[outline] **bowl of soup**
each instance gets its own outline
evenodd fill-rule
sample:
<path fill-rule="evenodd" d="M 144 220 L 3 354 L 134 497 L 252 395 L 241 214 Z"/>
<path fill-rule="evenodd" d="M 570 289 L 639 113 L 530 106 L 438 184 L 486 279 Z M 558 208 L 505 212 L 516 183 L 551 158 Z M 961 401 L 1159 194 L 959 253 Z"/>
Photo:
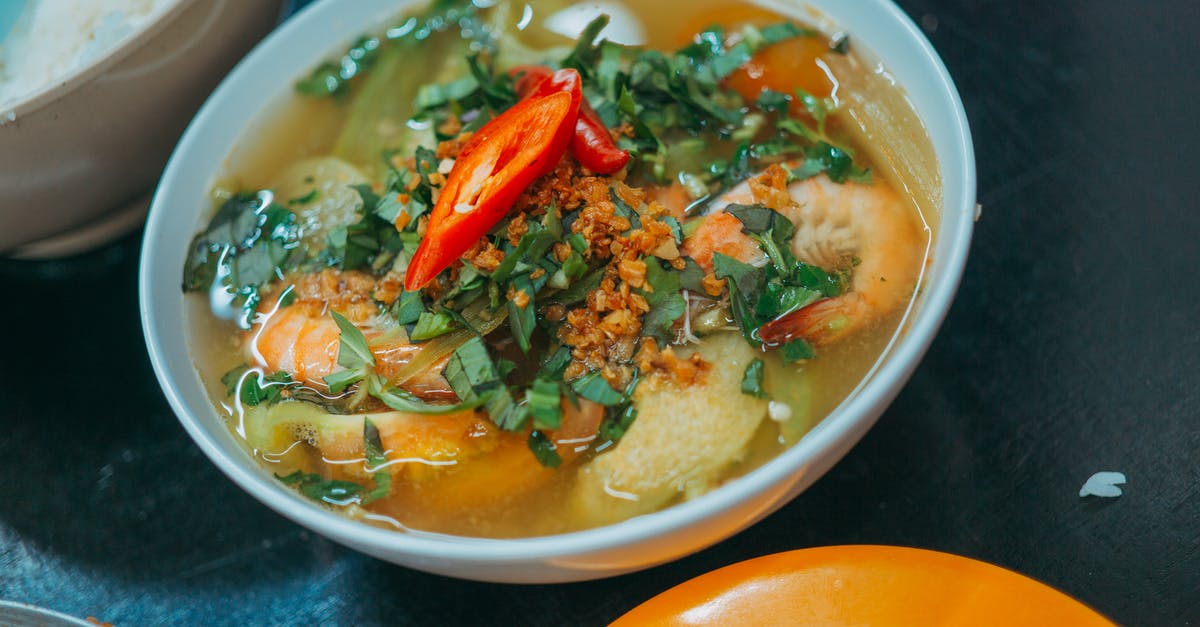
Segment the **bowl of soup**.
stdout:
<path fill-rule="evenodd" d="M 440 574 L 504 582 L 554 582 L 596 578 L 646 568 L 698 550 L 751 525 L 798 495 L 853 447 L 903 386 L 944 318 L 965 263 L 974 217 L 974 162 L 967 124 L 953 84 L 932 48 L 892 3 L 783 2 L 597 3 L 324 2 L 302 11 L 253 51 L 213 94 L 180 142 L 158 189 L 147 226 L 140 277 L 143 325 L 154 368 L 171 405 L 196 443 L 231 479 L 270 507 L 333 540 L 388 561 Z"/>

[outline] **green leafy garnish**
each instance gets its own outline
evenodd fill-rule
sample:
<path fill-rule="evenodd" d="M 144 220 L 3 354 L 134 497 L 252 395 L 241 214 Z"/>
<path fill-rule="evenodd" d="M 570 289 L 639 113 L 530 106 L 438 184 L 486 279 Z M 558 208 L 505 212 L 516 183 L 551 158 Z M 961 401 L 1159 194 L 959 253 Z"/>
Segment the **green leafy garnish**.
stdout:
<path fill-rule="evenodd" d="M 413 394 L 400 388 L 387 386 L 385 381 L 377 375 L 372 375 L 367 378 L 368 392 L 371 396 L 379 400 L 392 409 L 411 413 L 431 415 L 441 415 L 461 412 L 481 406 L 488 399 L 485 397 L 477 397 L 457 403 L 445 404 L 435 404 L 426 402 Z"/>
<path fill-rule="evenodd" d="M 815 358 L 816 353 L 812 346 L 806 341 L 802 339 L 795 339 L 784 344 L 779 348 L 779 352 L 785 364 L 788 364 L 803 360 Z"/>
<path fill-rule="evenodd" d="M 535 429 L 556 429 L 560 426 L 563 416 L 561 406 L 562 390 L 559 382 L 543 377 L 537 377 L 527 391 L 525 399 L 530 411 Z"/>
<path fill-rule="evenodd" d="M 593 371 L 578 378 L 571 382 L 572 389 L 582 397 L 602 405 L 609 406 L 616 405 L 628 399 L 624 394 L 612 388 L 599 371 Z"/>
<path fill-rule="evenodd" d="M 507 302 L 507 306 L 509 314 L 508 318 L 513 337 L 521 351 L 527 354 L 530 348 L 531 336 L 536 324 L 536 314 L 534 300 L 534 288 L 527 276 L 516 276 L 512 281 L 512 288 L 514 292 L 523 292 L 527 301 L 524 306 L 519 306 L 515 300 L 511 299 Z"/>
<path fill-rule="evenodd" d="M 404 325 L 415 323 L 425 311 L 425 306 L 422 300 L 421 291 L 413 292 L 403 291 L 392 306 L 391 309 L 392 314 L 398 323 Z"/>
<path fill-rule="evenodd" d="M 221 379 L 227 390 L 227 396 L 233 396 L 236 391 L 240 402 L 247 406 L 256 406 L 260 404 L 270 405 L 281 399 L 283 390 L 300 385 L 292 379 L 289 373 L 281 371 L 264 376 L 260 370 L 241 365 L 232 369 L 224 374 Z"/>
<path fill-rule="evenodd" d="M 348 505 L 357 501 L 360 494 L 364 491 L 364 487 L 356 483 L 338 480 L 323 480 L 319 475 L 297 471 L 286 476 L 275 475 L 284 484 L 297 486 L 301 493 L 311 499 L 339 506 Z"/>
<path fill-rule="evenodd" d="M 549 468 L 558 468 L 562 462 L 561 456 L 559 455 L 553 442 L 548 436 L 540 430 L 534 429 L 530 434 L 527 441 L 528 446 L 537 461 L 542 465 Z"/>
<path fill-rule="evenodd" d="M 741 389 L 742 393 L 759 398 L 767 398 L 767 394 L 763 391 L 763 372 L 764 362 L 760 358 L 755 358 L 746 367 L 741 384 Z"/>
<path fill-rule="evenodd" d="M 234 304 L 240 306 L 242 314 L 237 321 L 242 328 L 248 328 L 260 301 L 260 289 L 300 264 L 304 259 L 304 250 L 300 243 L 300 230 L 291 211 L 275 203 L 273 192 L 263 191 L 236 194 L 221 205 L 205 230 L 193 239 L 184 270 L 183 291 L 205 291 L 217 284 L 233 297 Z"/>
<path fill-rule="evenodd" d="M 375 359 L 369 348 L 365 337 L 360 330 L 340 314 L 331 310 L 330 314 L 339 328 L 340 333 L 339 338 L 338 362 L 345 370 L 334 372 L 324 378 L 331 393 L 336 394 L 350 386 L 361 381 L 369 375 L 375 364 Z"/>
<path fill-rule="evenodd" d="M 493 422 L 503 429 L 513 431 L 521 429 L 529 416 L 527 407 L 516 404 L 501 377 L 487 350 L 482 338 L 475 336 L 466 342 L 453 353 L 442 374 L 463 403 L 478 403 L 484 406 Z"/>
<path fill-rule="evenodd" d="M 377 426 L 368 418 L 364 418 L 364 456 L 368 469 L 377 469 L 372 475 L 375 487 L 363 495 L 362 504 L 365 505 L 384 497 L 390 492 L 392 481 L 390 473 L 380 467 L 388 461 Z"/>
<path fill-rule="evenodd" d="M 414 341 L 425 341 L 450 332 L 459 327 L 452 316 L 445 311 L 433 312 L 422 310 L 409 337 Z"/>
<path fill-rule="evenodd" d="M 686 303 L 681 293 L 681 282 L 679 272 L 672 269 L 664 269 L 656 258 L 648 257 L 644 260 L 646 267 L 646 283 L 650 290 L 642 290 L 650 309 L 643 319 L 643 334 L 656 338 L 661 342 L 668 342 L 673 336 L 671 330 L 674 324 L 686 312 Z"/>

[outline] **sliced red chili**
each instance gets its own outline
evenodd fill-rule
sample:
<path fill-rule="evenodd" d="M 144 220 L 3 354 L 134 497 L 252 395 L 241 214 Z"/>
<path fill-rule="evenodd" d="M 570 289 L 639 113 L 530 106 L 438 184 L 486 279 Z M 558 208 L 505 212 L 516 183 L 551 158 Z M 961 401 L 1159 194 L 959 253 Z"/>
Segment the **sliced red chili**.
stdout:
<path fill-rule="evenodd" d="M 628 152 L 617 147 L 606 127 L 597 114 L 584 98 L 580 106 L 579 115 L 570 147 L 571 153 L 580 164 L 599 174 L 611 174 L 623 168 L 628 162 L 630 156 Z M 516 78 L 514 88 L 519 96 L 523 98 L 544 95 L 563 89 L 563 80 L 559 75 L 563 71 L 553 72 L 544 66 L 535 66 L 528 65 L 514 67 L 509 73 Z"/>
<path fill-rule="evenodd" d="M 480 128 L 463 148 L 453 167 L 431 214 L 426 233 L 410 263 L 405 278 L 405 290 L 414 291 L 423 287 L 458 258 L 506 215 L 518 197 L 533 181 L 549 172 L 558 164 L 570 143 L 582 98 L 579 75 L 575 70 L 564 70 L 574 76 L 573 88 L 566 80 L 567 89 L 544 96 L 524 99 Z"/>

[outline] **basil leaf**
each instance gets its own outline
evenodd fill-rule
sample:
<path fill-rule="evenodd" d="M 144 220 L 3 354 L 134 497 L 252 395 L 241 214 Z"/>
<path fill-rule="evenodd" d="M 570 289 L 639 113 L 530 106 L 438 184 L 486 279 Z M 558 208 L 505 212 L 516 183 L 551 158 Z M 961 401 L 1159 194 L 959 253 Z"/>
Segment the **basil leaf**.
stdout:
<path fill-rule="evenodd" d="M 437 415 L 456 413 L 476 408 L 484 404 L 487 398 L 476 396 L 458 403 L 450 404 L 430 404 L 407 391 L 400 388 L 386 386 L 384 380 L 375 374 L 367 378 L 368 384 L 368 393 L 394 410 L 418 414 Z"/>
<path fill-rule="evenodd" d="M 661 342 L 669 341 L 673 335 L 671 330 L 674 324 L 686 311 L 686 303 L 681 292 L 681 283 L 678 271 L 664 269 L 656 258 L 648 257 L 643 259 L 646 266 L 646 283 L 653 291 L 639 290 L 645 297 L 650 309 L 643 319 L 643 334 L 656 338 Z"/>
<path fill-rule="evenodd" d="M 708 296 L 703 286 L 703 280 L 705 273 L 695 260 L 690 257 L 683 257 L 685 265 L 684 269 L 679 272 L 679 279 L 681 288 L 702 296 Z"/>
<path fill-rule="evenodd" d="M 561 405 L 561 388 L 558 381 L 537 377 L 527 391 L 525 399 L 530 411 L 535 429 L 555 429 L 560 428 L 563 416 Z"/>
<path fill-rule="evenodd" d="M 389 494 L 392 486 L 392 478 L 390 473 L 385 470 L 381 470 L 372 474 L 372 479 L 376 486 L 362 496 L 361 504 L 366 505 L 385 497 Z"/>
<path fill-rule="evenodd" d="M 387 461 L 380 434 L 376 425 L 368 417 L 364 419 L 364 454 L 366 461 L 369 465 L 374 466 L 384 463 Z"/>
<path fill-rule="evenodd" d="M 275 475 L 277 479 L 286 485 L 293 485 L 305 482 L 320 481 L 321 477 L 317 474 L 305 473 L 302 471 L 298 470 L 285 476 Z"/>
<path fill-rule="evenodd" d="M 523 308 L 513 300 L 507 300 L 507 306 L 509 313 L 508 317 L 513 338 L 523 354 L 529 354 L 531 336 L 536 324 L 536 316 L 533 287 L 526 276 L 517 276 L 512 281 L 512 289 L 516 292 L 523 292 L 526 296 L 528 301 Z"/>
<path fill-rule="evenodd" d="M 418 321 L 425 308 L 420 291 L 413 292 L 403 291 L 392 306 L 391 310 L 393 315 L 399 324 L 404 325 L 411 324 Z"/>
<path fill-rule="evenodd" d="M 358 495 L 362 493 L 364 489 L 360 484 L 339 480 L 328 480 L 330 481 L 310 482 L 300 484 L 299 489 L 306 496 L 312 499 L 335 505 L 347 505 L 354 501 Z"/>
<path fill-rule="evenodd" d="M 742 296 L 748 300 L 753 299 L 760 290 L 764 276 L 762 270 L 718 252 L 713 255 L 714 274 L 718 278 L 726 278 L 733 282 Z"/>
<path fill-rule="evenodd" d="M 582 397 L 605 406 L 615 405 L 626 400 L 626 396 L 620 392 L 614 390 L 598 371 L 593 371 L 574 380 L 571 384 L 571 388 Z"/>
<path fill-rule="evenodd" d="M 338 358 L 338 364 L 349 369 L 357 368 L 366 365 L 375 366 L 375 359 L 368 346 L 365 336 L 357 327 L 336 311 L 331 310 L 330 313 L 340 331 Z"/>
<path fill-rule="evenodd" d="M 364 417 L 364 456 L 369 470 L 373 468 L 377 469 L 388 461 L 386 455 L 378 428 L 369 417 Z M 384 469 L 379 469 L 371 475 L 375 484 L 374 488 L 362 496 L 362 504 L 365 505 L 384 497 L 389 493 L 392 483 L 392 476 Z"/>
<path fill-rule="evenodd" d="M 300 471 L 296 471 L 286 476 L 276 475 L 276 478 L 286 485 L 294 485 L 298 487 L 301 493 L 311 499 L 321 501 L 335 505 L 348 505 L 363 491 L 363 486 L 352 482 L 333 480 L 323 480 L 319 475 Z"/>
<path fill-rule="evenodd" d="M 763 271 L 716 252 L 713 257 L 714 271 L 718 278 L 726 278 L 729 283 L 731 314 L 738 325 L 744 338 L 754 346 L 759 344 L 756 334 L 759 323 L 750 304 L 759 290 L 763 280 Z"/>
<path fill-rule="evenodd" d="M 801 262 L 797 262 L 793 274 L 793 280 L 802 286 L 818 291 L 825 297 L 833 297 L 842 294 L 844 290 L 842 283 L 837 276 L 829 273 L 819 267 Z"/>
<path fill-rule="evenodd" d="M 521 429 L 529 416 L 527 408 L 515 403 L 510 392 L 501 379 L 499 373 L 488 352 L 481 337 L 475 336 L 466 342 L 453 353 L 442 374 L 455 392 L 464 403 L 479 403 L 484 405 L 492 421 L 502 429 L 513 431 Z"/>
<path fill-rule="evenodd" d="M 763 371 L 764 363 L 760 358 L 755 358 L 746 367 L 741 384 L 741 389 L 742 393 L 759 398 L 767 398 L 767 394 L 763 390 Z"/>
<path fill-rule="evenodd" d="M 598 433 L 601 439 L 616 442 L 621 439 L 635 420 L 638 414 L 637 408 L 631 403 L 618 407 L 619 411 L 610 412 L 610 413 L 601 424 Z"/>
<path fill-rule="evenodd" d="M 599 267 L 572 284 L 566 289 L 546 297 L 548 301 L 564 305 L 569 305 L 585 300 L 587 294 L 600 286 L 606 271 L 605 267 Z"/>
<path fill-rule="evenodd" d="M 410 335 L 412 341 L 425 341 L 445 334 L 455 329 L 457 325 L 449 314 L 444 311 L 436 312 L 422 311 Z"/>
<path fill-rule="evenodd" d="M 527 440 L 527 444 L 534 456 L 541 465 L 550 468 L 558 468 L 562 463 L 562 459 L 557 451 L 553 441 L 540 430 L 533 430 L 530 434 Z"/>
<path fill-rule="evenodd" d="M 599 53 L 599 48 L 595 44 L 595 40 L 608 24 L 610 20 L 609 15 L 601 14 L 586 25 L 579 35 L 575 47 L 562 63 L 562 67 L 570 67 L 579 70 L 583 76 L 588 77 L 593 73 L 593 68 Z"/>
<path fill-rule="evenodd" d="M 795 339 L 784 344 L 779 348 L 780 354 L 785 364 L 793 363 L 801 360 L 812 359 L 816 357 L 816 351 L 808 342 L 803 339 Z"/>
<path fill-rule="evenodd" d="M 323 379 L 332 394 L 339 394 L 350 386 L 359 382 L 367 378 L 370 372 L 366 365 L 354 368 L 336 371 L 327 376 Z"/>
<path fill-rule="evenodd" d="M 553 380 L 561 380 L 566 367 L 570 364 L 571 358 L 571 349 L 567 346 L 563 345 L 544 359 L 538 374 L 538 378 L 545 378 Z"/>

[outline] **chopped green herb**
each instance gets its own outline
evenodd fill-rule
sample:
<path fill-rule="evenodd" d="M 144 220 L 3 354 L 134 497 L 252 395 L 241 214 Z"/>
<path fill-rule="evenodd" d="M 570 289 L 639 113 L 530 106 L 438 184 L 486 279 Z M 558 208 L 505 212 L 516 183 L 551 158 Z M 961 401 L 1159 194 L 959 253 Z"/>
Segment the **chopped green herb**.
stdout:
<path fill-rule="evenodd" d="M 850 46 L 850 38 L 848 34 L 844 33 L 840 33 L 834 37 L 830 47 L 833 52 L 844 55 L 848 54 Z"/>
<path fill-rule="evenodd" d="M 683 257 L 685 265 L 684 269 L 679 272 L 680 287 L 698 295 L 708 296 L 703 286 L 704 271 L 694 259 L 690 257 Z"/>
<path fill-rule="evenodd" d="M 306 252 L 300 244 L 301 234 L 292 212 L 274 203 L 274 195 L 271 191 L 263 190 L 252 193 L 239 193 L 226 200 L 217 211 L 204 232 L 194 237 L 184 269 L 183 291 L 207 291 L 216 283 L 233 296 L 234 304 L 240 306 L 242 314 L 236 322 L 247 330 L 260 301 L 259 289 L 280 278 L 303 261 Z"/>
<path fill-rule="evenodd" d="M 796 339 L 783 344 L 779 350 L 785 364 L 788 364 L 807 359 L 812 359 L 816 357 L 816 353 L 812 346 L 806 341 L 802 339 Z"/>
<path fill-rule="evenodd" d="M 620 440 L 636 419 L 638 412 L 636 406 L 630 403 L 618 408 L 621 411 L 611 412 L 601 424 L 599 431 L 600 439 L 616 442 Z"/>
<path fill-rule="evenodd" d="M 331 393 L 336 394 L 366 378 L 375 364 L 375 360 L 361 331 L 336 311 L 330 313 L 340 330 L 338 354 L 338 364 L 346 369 L 334 372 L 323 378 Z"/>
<path fill-rule="evenodd" d="M 763 370 L 764 362 L 760 358 L 755 358 L 746 367 L 741 385 L 741 393 L 760 398 L 767 398 L 767 394 L 763 391 Z"/>
<path fill-rule="evenodd" d="M 560 384 L 556 381 L 544 378 L 538 377 L 527 391 L 525 397 L 536 429 L 556 429 L 561 425 L 562 417 L 561 400 L 562 396 Z"/>
<path fill-rule="evenodd" d="M 625 394 L 613 389 L 600 373 L 599 371 L 593 371 L 578 378 L 571 382 L 572 389 L 582 397 L 605 406 L 615 405 L 626 400 Z"/>
<path fill-rule="evenodd" d="M 372 375 L 367 378 L 368 393 L 394 410 L 420 414 L 437 415 L 456 413 L 478 407 L 486 403 L 487 397 L 473 397 L 469 400 L 451 404 L 434 404 L 426 402 L 408 391 L 394 387 L 388 387 L 383 379 L 377 375 Z"/>
<path fill-rule="evenodd" d="M 425 311 L 425 307 L 422 301 L 421 292 L 413 292 L 403 291 L 392 306 L 391 310 L 398 323 L 404 325 L 411 324 L 417 322 L 421 315 Z"/>
<path fill-rule="evenodd" d="M 409 337 L 414 341 L 425 341 L 445 334 L 455 329 L 457 325 L 449 314 L 443 311 L 436 312 L 422 311 Z"/>
<path fill-rule="evenodd" d="M 555 380 L 561 380 L 563 374 L 571 359 L 571 349 L 564 345 L 548 355 L 542 363 L 538 376 Z"/>
<path fill-rule="evenodd" d="M 553 441 L 540 430 L 533 430 L 528 437 L 527 443 L 529 448 L 539 463 L 544 466 L 550 468 L 558 468 L 562 462 L 562 458 L 558 453 Z"/>
<path fill-rule="evenodd" d="M 346 505 L 355 501 L 364 490 L 363 486 L 352 482 L 337 480 L 328 480 L 326 481 L 301 483 L 298 488 L 306 497 L 335 505 Z"/>
<path fill-rule="evenodd" d="M 514 339 L 521 351 L 527 354 L 530 348 L 531 336 L 536 324 L 536 314 L 534 300 L 534 289 L 528 278 L 524 275 L 513 278 L 511 284 L 515 296 L 506 303 L 509 313 L 508 318 Z M 515 293 L 524 293 L 526 302 L 524 306 L 517 305 Z"/>
<path fill-rule="evenodd" d="M 375 470 L 372 475 L 375 486 L 372 490 L 363 495 L 362 504 L 365 505 L 384 497 L 390 492 L 392 481 L 390 473 L 380 467 L 386 463 L 387 459 L 378 428 L 369 418 L 364 418 L 364 455 L 368 471 Z"/>
<path fill-rule="evenodd" d="M 512 431 L 521 429 L 529 416 L 527 407 L 516 404 L 490 356 L 483 341 L 479 336 L 475 336 L 458 348 L 451 356 L 442 374 L 463 403 L 482 403 L 493 421 L 503 429 Z"/>
<path fill-rule="evenodd" d="M 673 337 L 672 328 L 674 324 L 686 311 L 686 303 L 681 293 L 680 273 L 672 269 L 664 269 L 657 258 L 648 257 L 644 259 L 646 267 L 646 281 L 649 291 L 641 290 L 650 308 L 643 320 L 643 334 L 656 338 L 661 342 L 667 342 Z"/>
<path fill-rule="evenodd" d="M 368 346 L 365 336 L 356 326 L 339 313 L 331 310 L 330 313 L 340 330 L 340 336 L 338 356 L 338 364 L 347 368 L 356 368 L 366 365 L 375 365 L 375 359 Z"/>
<path fill-rule="evenodd" d="M 248 406 L 256 406 L 260 404 L 270 405 L 281 399 L 283 390 L 297 386 L 298 382 L 293 381 L 289 373 L 281 371 L 265 376 L 257 369 L 251 369 L 243 365 L 234 368 L 224 374 L 221 379 L 227 390 L 227 396 L 232 396 L 236 391 L 241 404 Z"/>
<path fill-rule="evenodd" d="M 285 476 L 275 475 L 284 484 L 297 486 L 302 494 L 312 499 L 339 506 L 348 505 L 358 500 L 358 496 L 364 491 L 363 486 L 351 482 L 335 480 L 323 480 L 319 475 L 297 471 Z"/>

